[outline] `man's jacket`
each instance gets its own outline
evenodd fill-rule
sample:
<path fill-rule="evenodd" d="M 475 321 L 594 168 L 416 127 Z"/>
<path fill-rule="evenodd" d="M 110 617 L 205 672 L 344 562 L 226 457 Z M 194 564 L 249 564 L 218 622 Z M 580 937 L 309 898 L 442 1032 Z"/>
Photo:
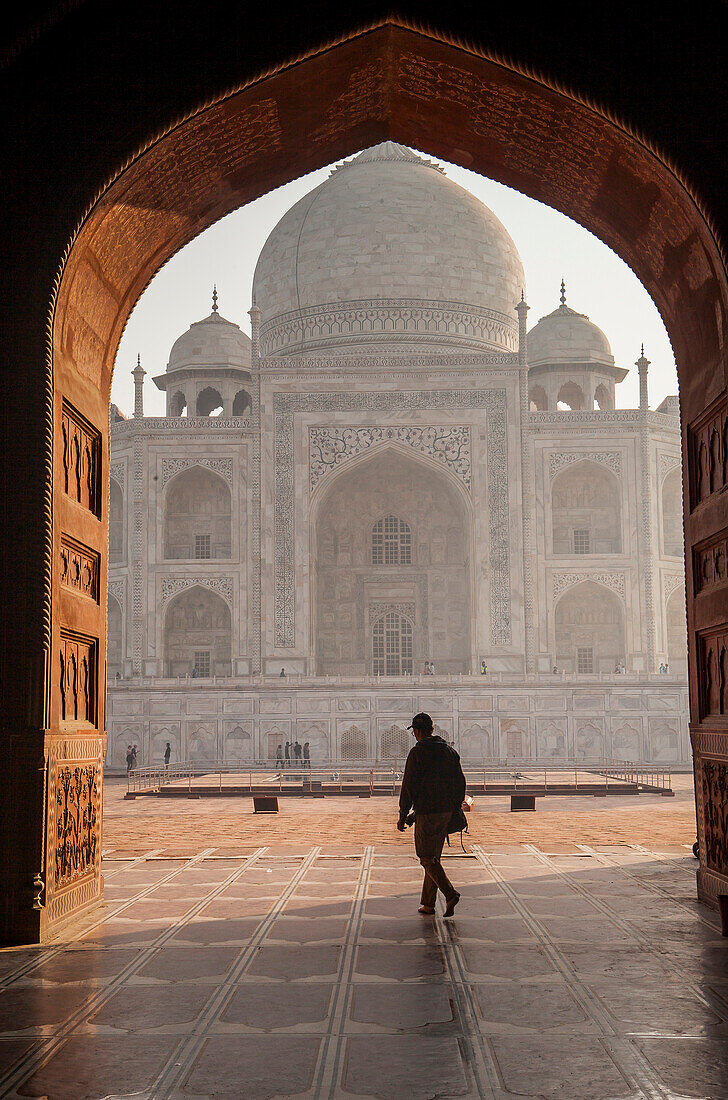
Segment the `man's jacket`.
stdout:
<path fill-rule="evenodd" d="M 466 781 L 461 767 L 458 753 L 439 736 L 431 735 L 420 740 L 411 749 L 407 758 L 399 802 L 400 819 L 404 820 L 412 807 L 416 814 L 429 814 L 450 811 L 460 807 L 465 795 Z"/>

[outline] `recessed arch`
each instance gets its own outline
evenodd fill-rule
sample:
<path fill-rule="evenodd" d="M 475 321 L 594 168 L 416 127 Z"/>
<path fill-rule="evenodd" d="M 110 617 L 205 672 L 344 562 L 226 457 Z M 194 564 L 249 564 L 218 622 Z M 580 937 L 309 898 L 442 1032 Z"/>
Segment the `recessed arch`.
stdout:
<path fill-rule="evenodd" d="M 167 676 L 191 676 L 197 678 L 207 678 L 211 676 L 229 676 L 231 672 L 231 658 L 232 648 L 230 607 L 221 596 L 209 589 L 196 583 L 171 599 L 165 608 L 163 630 L 164 671 Z"/>
<path fill-rule="evenodd" d="M 683 558 L 684 553 L 683 532 L 682 470 L 678 466 L 666 473 L 661 486 L 661 506 L 663 551 L 665 555 Z"/>
<path fill-rule="evenodd" d="M 109 528 L 109 563 L 120 563 L 126 558 L 124 539 L 125 534 L 124 513 L 124 492 L 115 478 L 110 478 Z"/>
<path fill-rule="evenodd" d="M 530 411 L 548 411 L 548 398 L 544 387 L 540 385 L 532 385 L 529 390 L 529 407 Z"/>
<path fill-rule="evenodd" d="M 580 582 L 566 590 L 555 605 L 555 665 L 562 670 L 589 675 L 613 672 L 625 662 L 625 639 L 624 606 L 618 596 L 604 585 L 590 580 Z"/>
<path fill-rule="evenodd" d="M 123 675 L 123 618 L 121 605 L 114 595 L 109 592 L 108 597 L 107 620 L 107 678 L 112 679 Z"/>
<path fill-rule="evenodd" d="M 586 401 L 583 389 L 580 385 L 572 381 L 563 384 L 558 391 L 557 400 L 557 409 L 561 411 L 582 411 L 586 409 Z"/>
<path fill-rule="evenodd" d="M 231 536 L 232 498 L 229 485 L 219 474 L 202 465 L 194 464 L 175 474 L 166 486 L 164 497 L 163 542 L 165 559 L 186 560 L 227 559 L 231 557 Z"/>
<path fill-rule="evenodd" d="M 602 464 L 588 459 L 583 459 L 569 464 L 555 477 L 551 489 L 553 553 L 558 556 L 614 554 L 622 551 L 622 519 L 621 484 L 615 475 Z"/>
<path fill-rule="evenodd" d="M 224 403 L 221 393 L 215 387 L 205 387 L 198 395 L 196 401 L 196 415 L 201 416 L 217 416 L 222 414 Z"/>
<path fill-rule="evenodd" d="M 685 610 L 685 587 L 679 584 L 667 599 L 665 607 L 665 633 L 668 665 L 671 673 L 678 675 L 685 675 L 687 668 L 687 640 Z"/>

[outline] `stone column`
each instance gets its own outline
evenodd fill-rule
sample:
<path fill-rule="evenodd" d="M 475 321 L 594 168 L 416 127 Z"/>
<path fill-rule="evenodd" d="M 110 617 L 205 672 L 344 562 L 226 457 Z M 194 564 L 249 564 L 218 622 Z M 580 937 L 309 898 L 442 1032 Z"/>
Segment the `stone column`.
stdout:
<path fill-rule="evenodd" d="M 251 381 L 251 417 L 256 433 L 251 439 L 248 474 L 253 498 L 251 514 L 250 553 L 247 560 L 247 568 L 250 597 L 249 616 L 250 631 L 248 641 L 251 660 L 250 671 L 258 675 L 262 670 L 262 623 L 261 608 L 262 564 L 261 531 L 261 428 L 262 418 L 260 402 L 259 341 L 260 310 L 254 303 L 249 311 L 251 322 L 252 366 L 254 372 Z"/>
<path fill-rule="evenodd" d="M 639 379 L 640 444 L 641 490 L 641 537 L 640 574 L 644 591 L 644 608 L 647 645 L 647 672 L 654 672 L 656 659 L 656 615 L 654 594 L 655 590 L 652 519 L 652 492 L 651 459 L 648 396 L 648 385 L 647 381 L 649 362 L 644 355 L 644 346 L 642 346 L 640 358 L 636 362 Z"/>
<path fill-rule="evenodd" d="M 529 398 L 527 348 L 527 313 L 529 309 L 522 292 L 521 301 L 515 306 L 519 323 L 519 348 L 518 352 L 521 437 L 522 532 L 523 554 L 525 670 L 528 675 L 536 672 L 535 641 L 535 554 L 534 533 L 535 491 L 529 420 Z"/>

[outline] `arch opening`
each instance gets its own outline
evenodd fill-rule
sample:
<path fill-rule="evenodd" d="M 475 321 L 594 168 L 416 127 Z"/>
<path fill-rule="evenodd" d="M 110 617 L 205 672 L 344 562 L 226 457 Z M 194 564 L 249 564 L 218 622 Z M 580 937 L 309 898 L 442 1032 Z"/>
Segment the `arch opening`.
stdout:
<path fill-rule="evenodd" d="M 196 402 L 196 414 L 199 416 L 208 416 L 212 417 L 221 415 L 223 412 L 223 399 L 219 391 L 211 387 L 205 387 L 198 395 Z"/>
<path fill-rule="evenodd" d="M 663 550 L 665 555 L 682 558 L 684 553 L 683 526 L 682 475 L 681 467 L 677 467 L 666 475 L 663 481 L 661 494 Z"/>
<path fill-rule="evenodd" d="M 173 477 L 167 491 L 164 513 L 164 558 L 175 560 L 229 559 L 231 555 L 231 532 L 232 500 L 229 486 L 220 476 L 201 466 L 194 466 Z"/>
<path fill-rule="evenodd" d="M 232 414 L 235 416 L 244 416 L 249 414 L 252 410 L 252 400 L 250 395 L 247 390 L 241 389 L 235 394 L 233 399 Z"/>
<path fill-rule="evenodd" d="M 125 560 L 124 531 L 124 494 L 117 481 L 111 477 L 110 482 L 109 527 L 109 559 L 111 563 L 119 563 Z"/>
<path fill-rule="evenodd" d="M 529 410 L 533 412 L 538 411 L 548 411 L 548 398 L 544 387 L 537 385 L 533 385 L 529 391 Z"/>
<path fill-rule="evenodd" d="M 614 554 L 622 551 L 622 513 L 619 484 L 613 474 L 597 463 L 588 460 L 573 463 L 555 477 L 552 487 L 552 513 L 553 553 L 560 556 Z"/>
<path fill-rule="evenodd" d="M 110 592 L 108 596 L 107 621 L 107 678 L 112 679 L 123 676 L 123 662 L 122 611 L 119 602 Z"/>
<path fill-rule="evenodd" d="M 218 594 L 200 585 L 195 585 L 171 599 L 164 616 L 163 639 L 164 664 L 165 674 L 171 677 L 189 676 L 196 678 L 231 675 L 232 644 L 230 607 Z"/>
<path fill-rule="evenodd" d="M 623 607 L 618 597 L 599 584 L 586 580 L 576 585 L 561 596 L 555 608 L 555 637 L 556 665 L 565 671 L 587 675 L 614 672 L 625 663 L 625 635 Z"/>
<path fill-rule="evenodd" d="M 586 407 L 585 397 L 582 388 L 577 384 L 573 382 L 568 382 L 561 386 L 557 396 L 557 409 L 560 411 L 583 411 Z"/>

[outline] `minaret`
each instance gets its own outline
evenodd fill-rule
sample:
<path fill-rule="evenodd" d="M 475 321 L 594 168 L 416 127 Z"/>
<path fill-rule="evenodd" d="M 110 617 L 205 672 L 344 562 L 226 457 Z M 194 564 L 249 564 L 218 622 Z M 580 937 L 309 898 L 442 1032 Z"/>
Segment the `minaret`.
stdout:
<path fill-rule="evenodd" d="M 217 315 L 218 312 L 218 295 L 216 285 L 215 283 L 213 287 L 212 300 L 212 312 Z"/>
<path fill-rule="evenodd" d="M 639 408 L 641 412 L 645 413 L 649 410 L 648 401 L 648 369 L 650 362 L 645 358 L 644 351 L 644 345 L 641 346 L 641 355 L 635 364 L 638 368 L 639 384 Z"/>
<path fill-rule="evenodd" d="M 525 366 L 527 361 L 527 313 L 530 307 L 526 303 L 523 288 L 520 301 L 515 308 L 518 315 L 519 329 L 519 366 Z"/>
<path fill-rule="evenodd" d="M 566 297 L 565 282 L 562 277 L 560 292 L 560 307 L 566 307 Z"/>
<path fill-rule="evenodd" d="M 131 373 L 134 380 L 135 393 L 134 414 L 135 419 L 144 417 L 143 406 L 143 382 L 146 372 L 141 368 L 140 355 L 138 355 L 137 366 Z"/>
<path fill-rule="evenodd" d="M 259 340 L 261 311 L 254 301 L 251 308 L 248 312 L 251 319 L 251 331 L 252 359 L 254 364 L 259 359 L 260 355 Z"/>

